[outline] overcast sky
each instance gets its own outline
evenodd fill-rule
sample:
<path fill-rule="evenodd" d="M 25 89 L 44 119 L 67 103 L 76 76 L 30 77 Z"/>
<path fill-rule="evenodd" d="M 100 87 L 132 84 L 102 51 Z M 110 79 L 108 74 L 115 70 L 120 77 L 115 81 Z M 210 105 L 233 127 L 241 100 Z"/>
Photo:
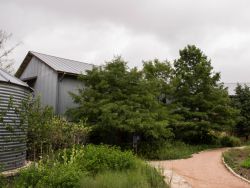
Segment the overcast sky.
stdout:
<path fill-rule="evenodd" d="M 221 72 L 222 81 L 227 82 L 250 82 L 250 0 L 0 0 L 0 28 L 9 33 L 14 33 L 9 45 L 22 41 L 22 45 L 17 48 L 12 55 L 15 61 L 15 66 L 18 67 L 29 50 L 100 65 L 105 61 L 112 59 L 116 55 L 120 55 L 129 62 L 129 66 L 142 66 L 142 61 L 157 58 L 162 60 L 166 59 L 171 60 L 178 58 L 178 51 L 183 48 L 188 44 L 196 44 L 211 60 L 215 70 Z"/>

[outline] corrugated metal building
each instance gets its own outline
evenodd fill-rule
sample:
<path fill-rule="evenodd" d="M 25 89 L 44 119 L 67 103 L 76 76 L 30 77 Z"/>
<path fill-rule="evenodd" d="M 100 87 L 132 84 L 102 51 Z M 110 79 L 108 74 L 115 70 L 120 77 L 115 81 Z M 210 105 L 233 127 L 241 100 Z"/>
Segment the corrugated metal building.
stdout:
<path fill-rule="evenodd" d="M 56 114 L 64 114 L 67 109 L 75 106 L 69 92 L 76 92 L 79 87 L 81 83 L 77 78 L 78 75 L 92 69 L 94 65 L 81 62 L 48 55 L 30 51 L 26 56 L 15 75 L 23 81 L 25 81 L 29 86 L 33 88 L 36 96 L 40 96 L 41 102 L 43 106 L 48 105 L 53 107 Z"/>
<path fill-rule="evenodd" d="M 25 164 L 26 152 L 26 130 L 27 126 L 26 122 L 22 122 L 19 111 L 20 110 L 20 106 L 24 100 L 26 100 L 32 91 L 27 84 L 18 79 L 1 69 L 0 70 L 0 171 L 5 170 L 14 169 L 22 166 Z"/>

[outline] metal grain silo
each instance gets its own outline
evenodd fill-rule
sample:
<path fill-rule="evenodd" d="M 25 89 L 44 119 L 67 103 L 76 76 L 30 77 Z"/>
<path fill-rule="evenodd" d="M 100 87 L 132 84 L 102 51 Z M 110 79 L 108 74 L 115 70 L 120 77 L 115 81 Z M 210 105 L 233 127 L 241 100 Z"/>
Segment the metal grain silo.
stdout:
<path fill-rule="evenodd" d="M 20 111 L 20 106 L 23 100 L 27 99 L 27 98 L 31 92 L 31 90 L 28 85 L 0 68 L 0 172 L 3 171 L 17 168 L 22 166 L 25 164 L 26 152 L 26 136 L 27 124 L 21 120 Z"/>

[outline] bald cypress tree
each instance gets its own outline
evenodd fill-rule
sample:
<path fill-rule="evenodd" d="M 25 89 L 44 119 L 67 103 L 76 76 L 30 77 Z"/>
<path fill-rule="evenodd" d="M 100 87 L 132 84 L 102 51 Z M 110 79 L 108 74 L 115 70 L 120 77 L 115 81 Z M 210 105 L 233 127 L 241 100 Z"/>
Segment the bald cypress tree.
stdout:
<path fill-rule="evenodd" d="M 246 85 L 242 86 L 238 84 L 235 90 L 236 94 L 233 99 L 234 99 L 234 103 L 236 108 L 239 109 L 240 112 L 239 119 L 235 128 L 236 132 L 239 136 L 245 136 L 246 140 L 250 139 L 249 138 L 250 132 L 250 87 L 249 87 Z"/>
<path fill-rule="evenodd" d="M 189 142 L 193 142 L 208 143 L 212 141 L 212 136 L 213 131 L 229 130 L 235 123 L 235 116 L 238 112 L 233 108 L 231 106 L 231 101 L 226 90 L 220 80 L 220 74 L 214 71 L 211 62 L 205 54 L 197 47 L 189 45 L 182 50 L 180 50 L 180 58 L 174 61 L 175 76 L 173 80 L 175 87 L 174 97 L 174 101 L 179 107 L 177 111 L 183 118 L 181 122 L 177 123 L 174 127 L 175 132 L 177 137 Z"/>

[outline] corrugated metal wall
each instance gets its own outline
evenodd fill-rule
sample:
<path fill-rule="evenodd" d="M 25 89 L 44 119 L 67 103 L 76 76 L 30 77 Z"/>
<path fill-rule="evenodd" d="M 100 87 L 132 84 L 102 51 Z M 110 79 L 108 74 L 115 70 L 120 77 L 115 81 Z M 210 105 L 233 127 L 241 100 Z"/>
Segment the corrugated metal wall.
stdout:
<path fill-rule="evenodd" d="M 73 101 L 71 95 L 70 97 L 69 92 L 76 93 L 78 92 L 78 88 L 79 88 L 83 87 L 81 85 L 82 83 L 75 77 L 65 77 L 61 80 L 61 82 L 59 78 L 59 91 L 58 95 L 59 99 L 58 104 L 58 114 L 63 114 L 65 113 L 67 109 L 75 107 L 76 105 Z"/>
<path fill-rule="evenodd" d="M 22 102 L 26 98 L 27 98 L 30 92 L 27 88 L 16 85 L 10 83 L 0 82 L 0 167 L 3 170 L 7 170 L 17 168 L 23 166 L 25 162 L 26 154 L 26 132 L 25 128 L 28 126 L 25 124 L 20 124 L 20 118 L 17 112 L 12 107 L 18 107 Z M 10 97 L 11 99 L 12 97 L 13 105 L 9 106 Z"/>
<path fill-rule="evenodd" d="M 72 76 L 64 75 L 66 76 L 59 75 L 58 78 L 58 73 L 35 57 L 33 57 L 19 79 L 23 80 L 34 77 L 37 77 L 34 87 L 34 93 L 36 96 L 40 96 L 42 105 L 44 106 L 46 105 L 53 106 L 55 113 L 63 115 L 69 107 L 70 108 L 77 106 L 73 102 L 72 98 L 69 94 L 69 91 L 76 92 L 80 85 L 80 81 L 78 81 L 76 76 Z"/>
<path fill-rule="evenodd" d="M 34 87 L 35 95 L 40 97 L 42 105 L 47 105 L 52 106 L 56 111 L 57 91 L 57 72 L 52 69 L 47 65 L 44 63 L 40 62 L 40 60 L 35 57 L 33 57 L 21 76 L 20 78 L 21 80 L 37 76 L 37 79 Z"/>

